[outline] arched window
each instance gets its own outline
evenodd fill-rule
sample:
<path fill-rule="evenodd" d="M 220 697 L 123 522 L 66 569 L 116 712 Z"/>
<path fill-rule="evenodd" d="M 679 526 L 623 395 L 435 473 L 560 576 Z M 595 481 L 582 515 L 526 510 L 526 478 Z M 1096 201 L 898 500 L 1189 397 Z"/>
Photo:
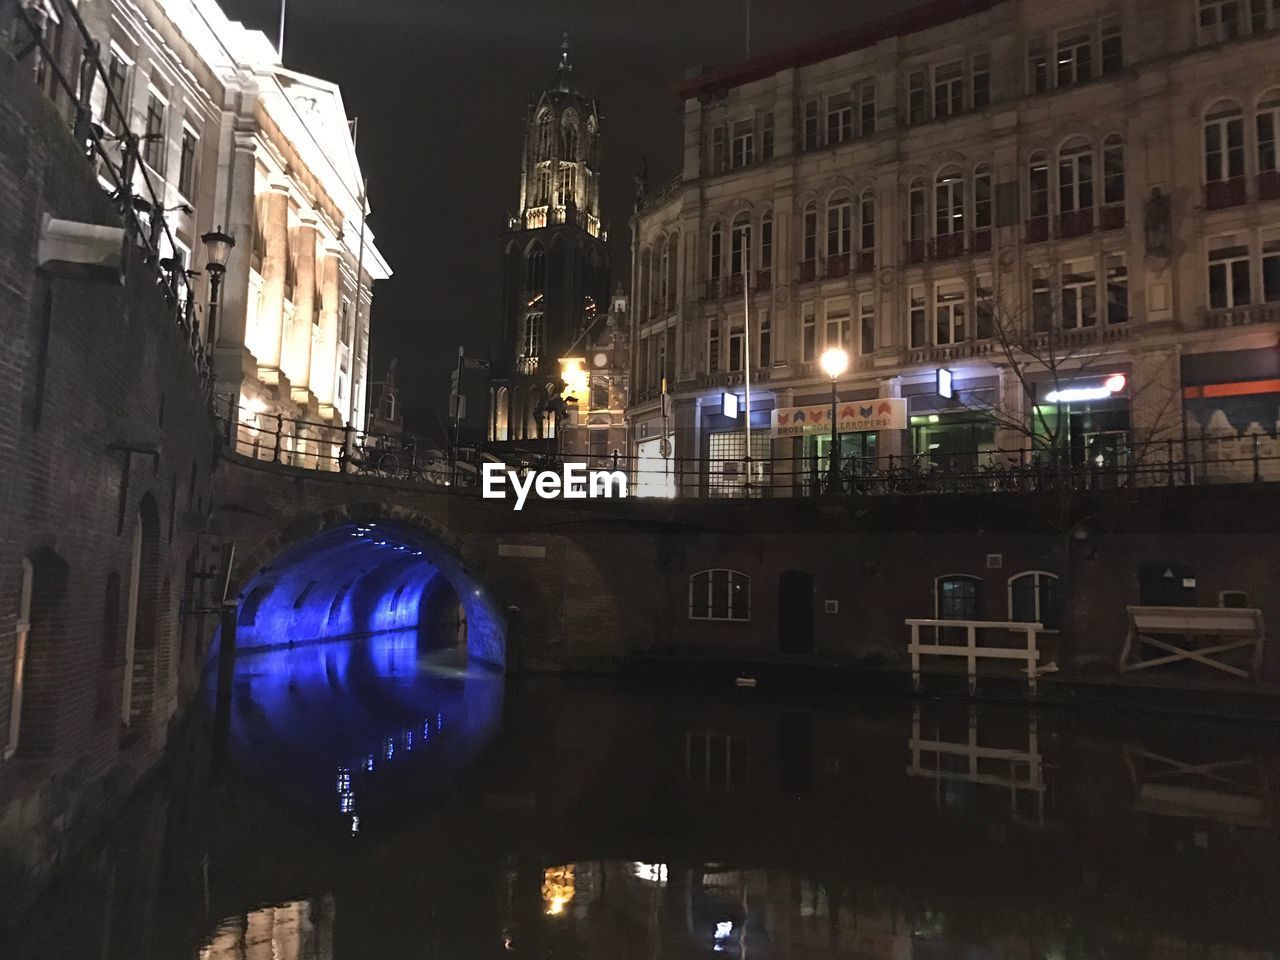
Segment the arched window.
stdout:
<path fill-rule="evenodd" d="M 566 113 L 561 119 L 561 147 L 560 160 L 567 162 L 575 162 L 579 159 L 578 154 L 578 132 L 576 119 L 573 115 Z"/>
<path fill-rule="evenodd" d="M 538 117 L 537 126 L 535 160 L 544 161 L 551 159 L 552 135 L 552 119 L 549 111 L 544 110 Z"/>
<path fill-rule="evenodd" d="M 534 204 L 539 206 L 549 204 L 551 195 L 551 172 L 549 167 L 543 166 L 538 169 L 536 176 L 536 184 L 534 192 Z"/>
<path fill-rule="evenodd" d="M 541 244 L 535 243 L 530 249 L 527 255 L 526 268 L 526 282 L 527 304 L 532 307 L 536 299 L 540 298 L 545 291 L 546 277 L 546 257 L 545 252 Z"/>
<path fill-rule="evenodd" d="M 817 206 L 815 201 L 810 200 L 804 207 L 802 217 L 802 262 L 806 264 L 813 264 L 817 257 L 817 241 L 818 219 Z M 812 279 L 811 271 L 807 279 Z"/>
<path fill-rule="evenodd" d="M 1009 579 L 1009 618 L 1010 622 L 1033 623 L 1038 622 L 1048 630 L 1058 630 L 1058 577 L 1054 574 L 1042 571 L 1026 571 Z"/>
<path fill-rule="evenodd" d="M 667 289 L 666 309 L 670 311 L 675 308 L 678 295 L 679 261 L 679 233 L 673 233 L 669 239 L 667 263 Z"/>
<path fill-rule="evenodd" d="M 533 310 L 526 313 L 521 355 L 526 372 L 532 372 L 537 366 L 541 359 L 541 352 L 544 340 L 544 313 L 540 310 Z"/>
<path fill-rule="evenodd" d="M 1103 166 L 1103 204 L 1108 206 L 1117 205 L 1121 207 L 1121 223 L 1124 221 L 1122 211 L 1125 195 L 1125 159 L 1123 138 L 1118 134 L 1111 134 L 1104 140 L 1102 160 Z M 1111 225 L 1104 222 L 1104 226 Z"/>
<path fill-rule="evenodd" d="M 733 221 L 731 231 L 731 243 L 730 274 L 736 278 L 741 278 L 747 273 L 751 259 L 751 239 L 752 226 L 750 214 L 744 211 L 738 214 Z"/>
<path fill-rule="evenodd" d="M 875 204 L 874 191 L 869 188 L 862 192 L 859 205 L 859 249 L 864 252 L 875 250 Z"/>
<path fill-rule="evenodd" d="M 942 169 L 937 176 L 935 187 L 935 232 L 938 237 L 963 234 L 965 227 L 965 186 L 963 174 L 959 167 L 953 166 Z"/>
<path fill-rule="evenodd" d="M 1047 218 L 1049 210 L 1049 190 L 1048 157 L 1043 153 L 1035 153 L 1030 157 L 1028 165 L 1028 213 L 1029 219 Z"/>
<path fill-rule="evenodd" d="M 689 618 L 699 620 L 719 620 L 748 621 L 750 617 L 750 578 L 745 574 L 731 569 L 710 569 L 693 574 L 689 581 Z"/>
<path fill-rule="evenodd" d="M 5 759 L 12 757 L 18 748 L 22 713 L 26 663 L 31 625 L 32 601 L 34 578 L 34 567 L 30 559 L 24 557 L 21 563 L 21 578 L 18 597 L 17 620 L 15 626 L 15 649 L 13 667 L 7 740 L 4 755 Z"/>
<path fill-rule="evenodd" d="M 983 608 L 982 601 L 982 582 L 979 578 L 967 575 L 949 575 L 937 578 L 935 596 L 935 618 L 942 620 L 981 620 Z"/>
<path fill-rule="evenodd" d="M 1280 129 L 1280 89 L 1274 89 L 1264 94 L 1260 99 L 1256 115 L 1257 153 L 1258 171 L 1261 178 L 1260 191 L 1262 199 L 1272 199 L 1280 195 L 1280 191 L 1270 192 L 1267 187 L 1276 187 L 1275 175 L 1280 168 L 1277 155 L 1277 134 Z"/>
<path fill-rule="evenodd" d="M 723 266 L 722 261 L 722 231 L 720 223 L 716 222 L 711 226 L 709 234 L 708 257 L 708 278 L 713 284 L 718 283 L 721 278 Z"/>
<path fill-rule="evenodd" d="M 500 442 L 509 440 L 509 389 L 505 386 L 501 386 L 496 391 L 494 397 L 494 412 L 493 439 Z"/>
<path fill-rule="evenodd" d="M 1206 112 L 1204 124 L 1204 150 L 1205 178 L 1208 183 L 1244 177 L 1244 147 L 1243 114 L 1238 104 L 1224 100 L 1215 104 Z"/>
<path fill-rule="evenodd" d="M 851 251 L 852 239 L 852 205 L 848 194 L 842 191 L 833 195 L 828 201 L 827 210 L 827 224 L 826 253 L 829 263 L 834 258 L 846 258 Z"/>
<path fill-rule="evenodd" d="M 1058 166 L 1059 214 L 1065 214 L 1077 211 L 1091 211 L 1093 203 L 1093 158 L 1089 142 L 1083 138 L 1073 138 L 1063 145 L 1059 153 Z"/>
<path fill-rule="evenodd" d="M 986 231 L 991 229 L 993 225 L 993 209 L 992 176 L 990 165 L 982 164 L 976 167 L 974 171 L 974 231 Z"/>

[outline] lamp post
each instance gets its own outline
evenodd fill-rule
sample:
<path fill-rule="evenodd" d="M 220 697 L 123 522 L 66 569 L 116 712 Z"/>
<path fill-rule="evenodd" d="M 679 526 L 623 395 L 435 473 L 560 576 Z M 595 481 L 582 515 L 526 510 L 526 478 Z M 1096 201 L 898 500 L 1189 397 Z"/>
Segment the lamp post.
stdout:
<path fill-rule="evenodd" d="M 231 251 L 235 246 L 235 239 L 222 231 L 221 225 L 215 230 L 201 236 L 206 249 L 206 267 L 210 276 L 210 295 L 208 320 L 206 334 L 207 342 L 212 346 L 215 341 L 217 331 L 216 327 L 221 285 Z"/>
<path fill-rule="evenodd" d="M 837 379 L 848 369 L 848 354 L 844 349 L 833 347 L 824 351 L 820 358 L 821 369 L 831 378 L 831 442 L 828 483 L 828 493 L 834 495 L 842 492 L 842 483 L 840 469 L 840 443 L 838 425 L 838 406 Z"/>

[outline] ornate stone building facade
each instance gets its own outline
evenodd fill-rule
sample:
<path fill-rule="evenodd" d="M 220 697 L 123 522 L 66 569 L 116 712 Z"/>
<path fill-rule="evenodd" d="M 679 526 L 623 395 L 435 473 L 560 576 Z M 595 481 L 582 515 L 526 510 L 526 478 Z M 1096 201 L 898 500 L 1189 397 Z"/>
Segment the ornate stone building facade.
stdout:
<path fill-rule="evenodd" d="M 504 239 L 502 321 L 499 355 L 493 366 L 490 397 L 489 438 L 493 445 L 527 451 L 552 449 L 561 394 L 562 361 L 579 358 L 596 322 L 603 317 L 609 294 L 610 263 L 599 203 L 600 121 L 596 102 L 580 92 L 574 82 L 566 39 L 553 85 L 530 107 L 522 153 L 519 214 L 511 218 Z"/>
<path fill-rule="evenodd" d="M 98 43 L 105 80 L 94 76 L 88 92 L 95 122 L 110 136 L 140 138 L 143 163 L 134 172 L 135 193 L 145 200 L 156 190 L 162 208 L 147 211 L 159 234 L 162 216 L 172 238 L 162 237 L 166 255 L 191 272 L 196 318 L 209 348 L 221 402 L 234 405 L 247 433 L 275 423 L 275 414 L 332 425 L 364 428 L 366 408 L 369 325 L 373 283 L 391 274 L 365 221 L 369 210 L 352 132 L 337 85 L 285 68 L 267 36 L 228 19 L 214 0 L 142 1 L 137 3 L 111 2 L 81 8 L 81 16 Z M 29 9 L 44 22 L 50 45 L 65 52 L 63 67 L 73 77 L 81 55 L 64 2 L 34 0 Z M 202 236 L 219 228 L 234 239 L 217 304 L 213 301 Z M 285 438 L 284 456 L 302 462 L 314 451 L 303 436 Z"/>
<path fill-rule="evenodd" d="M 1270 4 L 1231 0 L 1065 4 L 1041 0 L 965 0 L 932 4 L 779 53 L 685 80 L 683 173 L 677 182 L 645 197 L 633 221 L 633 452 L 642 468 L 662 468 L 666 449 L 698 466 L 681 472 L 681 494 L 741 495 L 740 464 L 747 452 L 742 420 L 724 416 L 727 394 L 742 395 L 750 367 L 754 459 L 771 459 L 772 476 L 757 481 L 771 496 L 802 492 L 826 437 L 771 437 L 771 411 L 829 403 L 832 387 L 817 362 L 826 347 L 842 346 L 851 360 L 838 384 L 841 401 L 906 400 L 901 426 L 845 434 L 842 450 L 872 470 L 890 455 L 928 466 L 977 466 L 1026 455 L 1050 433 L 1075 462 L 1127 465 L 1146 459 L 1240 458 L 1216 468 L 1246 480 L 1253 446 L 1274 452 L 1280 399 L 1280 165 L 1276 148 L 1280 95 L 1273 68 L 1280 15 Z M 665 428 L 660 386 L 664 371 L 671 386 L 669 427 Z"/>

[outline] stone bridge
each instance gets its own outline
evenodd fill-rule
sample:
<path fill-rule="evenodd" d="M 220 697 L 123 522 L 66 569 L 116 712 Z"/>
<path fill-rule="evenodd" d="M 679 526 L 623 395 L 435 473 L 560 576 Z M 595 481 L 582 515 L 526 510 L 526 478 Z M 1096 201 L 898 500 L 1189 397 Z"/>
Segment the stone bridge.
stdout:
<path fill-rule="evenodd" d="M 235 547 L 226 597 L 240 597 L 238 641 L 242 647 L 299 639 L 422 627 L 424 636 L 464 638 L 471 657 L 508 669 L 608 670 L 635 654 L 680 654 L 736 660 L 785 659 L 905 661 L 906 617 L 935 617 L 940 578 L 960 576 L 974 582 L 984 619 L 1013 620 L 1012 582 L 1028 571 L 1055 578 L 1064 667 L 1073 657 L 1114 665 L 1127 627 L 1126 605 L 1140 602 L 1144 569 L 1177 569 L 1192 602 L 1215 606 L 1225 592 L 1239 591 L 1272 618 L 1280 618 L 1272 572 L 1253 558 L 1280 555 L 1280 488 L 1269 484 L 1092 492 L 1077 501 L 1070 534 L 1046 497 L 1030 494 L 715 501 L 653 499 L 528 501 L 523 510 L 471 493 L 401 481 L 297 468 L 224 453 L 215 477 L 211 523 L 216 539 Z M 714 598 L 705 572 L 718 570 L 724 587 Z M 1274 652 L 1268 652 L 1264 677 L 1280 673 Z"/>

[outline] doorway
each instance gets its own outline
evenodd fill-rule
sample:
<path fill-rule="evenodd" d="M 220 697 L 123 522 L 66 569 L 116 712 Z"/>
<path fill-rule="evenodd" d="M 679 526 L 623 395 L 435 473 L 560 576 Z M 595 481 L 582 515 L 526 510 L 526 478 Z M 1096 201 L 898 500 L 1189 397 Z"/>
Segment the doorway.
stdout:
<path fill-rule="evenodd" d="M 780 652 L 790 654 L 806 654 L 814 652 L 814 578 L 812 574 L 802 571 L 785 571 L 780 575 L 778 595 L 778 631 Z"/>

